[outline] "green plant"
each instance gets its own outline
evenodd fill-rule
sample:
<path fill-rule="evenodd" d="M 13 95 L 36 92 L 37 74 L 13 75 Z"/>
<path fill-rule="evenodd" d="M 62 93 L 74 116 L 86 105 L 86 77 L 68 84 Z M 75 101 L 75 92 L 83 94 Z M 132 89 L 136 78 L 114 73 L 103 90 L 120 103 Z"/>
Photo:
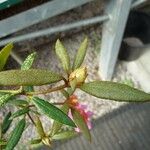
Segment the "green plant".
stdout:
<path fill-rule="evenodd" d="M 5 105 L 10 104 L 18 109 L 16 112 L 9 112 L 5 117 L 1 125 L 0 138 L 0 146 L 2 149 L 11 150 L 16 146 L 20 139 L 23 132 L 26 128 L 26 121 L 27 123 L 29 118 L 37 130 L 39 137 L 30 141 L 32 145 L 42 143 L 46 145 L 51 146 L 51 144 L 54 140 L 58 140 L 70 138 L 74 136 L 81 131 L 87 140 L 91 141 L 91 137 L 89 129 L 89 118 L 90 114 L 86 114 L 82 105 L 80 105 L 77 96 L 74 95 L 75 90 L 78 88 L 83 91 L 87 93 L 96 97 L 106 99 L 124 102 L 145 102 L 150 101 L 150 94 L 146 93 L 142 91 L 123 84 L 113 82 L 105 81 L 95 81 L 87 83 L 86 84 L 85 80 L 87 76 L 87 71 L 86 67 L 81 66 L 85 56 L 88 42 L 86 37 L 81 44 L 78 50 L 72 65 L 70 63 L 70 59 L 66 49 L 58 39 L 55 46 L 55 50 L 58 57 L 66 74 L 67 75 L 62 76 L 61 74 L 53 72 L 49 70 L 37 69 L 31 69 L 36 53 L 33 53 L 28 56 L 22 65 L 21 69 L 15 70 L 10 70 L 2 71 L 10 53 L 13 46 L 11 43 L 2 49 L 0 53 L 0 84 L 3 88 L 3 86 L 16 88 L 16 90 L 0 90 L 0 107 L 4 107 Z M 51 103 L 51 100 L 47 101 L 39 97 L 39 94 L 45 94 L 60 91 L 62 94 L 63 103 Z M 54 120 L 53 124 L 48 133 L 46 134 L 39 116 L 43 114 L 50 118 Z M 48 89 L 43 91 L 35 91 L 33 87 L 49 84 L 56 83 L 60 81 L 63 81 L 63 84 Z M 8 130 L 12 123 L 15 118 L 18 118 L 18 123 L 14 129 L 9 137 L 4 136 Z M 20 99 L 20 95 L 22 95 L 25 97 Z M 64 130 L 63 126 L 68 127 Z"/>

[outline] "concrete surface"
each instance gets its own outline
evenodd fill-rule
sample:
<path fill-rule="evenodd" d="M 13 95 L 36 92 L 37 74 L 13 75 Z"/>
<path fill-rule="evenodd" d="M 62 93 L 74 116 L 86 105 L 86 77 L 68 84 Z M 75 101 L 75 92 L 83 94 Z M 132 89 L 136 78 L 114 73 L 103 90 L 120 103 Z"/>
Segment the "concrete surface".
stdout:
<path fill-rule="evenodd" d="M 138 80 L 143 90 L 147 92 L 150 92 L 150 45 L 145 45 L 147 46 L 142 46 L 137 49 L 140 50 L 142 52 L 140 56 L 137 60 L 133 61 L 127 63 L 127 68 L 129 72 L 133 75 L 136 80 Z"/>

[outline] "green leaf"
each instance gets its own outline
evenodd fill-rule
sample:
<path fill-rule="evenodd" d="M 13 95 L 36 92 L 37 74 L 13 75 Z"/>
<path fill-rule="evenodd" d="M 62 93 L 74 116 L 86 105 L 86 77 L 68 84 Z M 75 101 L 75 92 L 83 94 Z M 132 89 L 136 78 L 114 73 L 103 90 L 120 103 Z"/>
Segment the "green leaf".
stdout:
<path fill-rule="evenodd" d="M 11 118 L 10 120 L 11 114 L 11 112 L 8 112 L 3 121 L 2 126 L 2 133 L 5 134 L 9 128 L 12 122 Z"/>
<path fill-rule="evenodd" d="M 1 95 L 0 96 L 0 107 L 4 106 L 10 99 L 13 95 L 14 94 L 6 93 Z"/>
<path fill-rule="evenodd" d="M 36 52 L 35 52 L 31 54 L 25 59 L 25 60 L 21 66 L 21 70 L 27 70 L 31 68 L 33 63 L 36 56 Z M 34 90 L 33 86 L 25 86 L 23 87 L 24 91 L 29 92 L 33 92 Z"/>
<path fill-rule="evenodd" d="M 20 139 L 24 130 L 25 126 L 26 122 L 25 124 L 25 119 L 23 119 L 20 121 L 19 122 L 15 128 L 12 132 L 10 137 L 6 146 L 6 149 L 4 150 L 13 150 L 15 146 L 16 146 Z"/>
<path fill-rule="evenodd" d="M 57 74 L 46 70 L 34 69 L 31 69 L 27 70 L 14 70 L 4 71 L 0 72 L 0 85 L 10 86 L 11 85 L 25 86 L 36 85 L 43 85 L 57 82 L 61 80 L 62 80 L 62 78 L 61 76 Z"/>
<path fill-rule="evenodd" d="M 81 44 L 79 48 L 75 57 L 75 59 L 73 63 L 73 70 L 74 70 L 80 67 L 83 62 L 84 59 L 86 54 L 88 43 L 88 38 L 85 38 L 83 42 Z"/>
<path fill-rule="evenodd" d="M 24 106 L 28 105 L 28 102 L 26 100 L 20 99 L 13 99 L 7 102 L 9 103 L 9 104 L 17 106 Z"/>
<path fill-rule="evenodd" d="M 25 92 L 33 92 L 34 91 L 34 87 L 32 86 L 25 86 L 23 87 Z"/>
<path fill-rule="evenodd" d="M 54 135 L 52 138 L 54 140 L 63 140 L 61 139 L 65 140 L 63 139 L 69 139 L 73 137 L 77 136 L 78 133 L 77 132 L 73 130 L 74 131 L 63 131 L 59 133 Z"/>
<path fill-rule="evenodd" d="M 142 91 L 131 87 L 123 84 L 113 82 L 105 81 L 93 81 L 95 82 L 86 83 L 81 86 L 80 89 L 91 95 L 95 96 L 95 97 L 107 99 L 118 101 L 133 102 L 143 102 L 150 101 L 150 94 L 146 93 Z"/>
<path fill-rule="evenodd" d="M 53 119 L 59 122 L 70 126 L 75 127 L 75 125 L 73 121 L 67 116 L 69 115 L 67 115 L 62 111 L 53 105 L 48 102 L 37 97 L 34 97 L 33 100 L 33 102 L 38 109 L 44 114 Z"/>
<path fill-rule="evenodd" d="M 61 92 L 63 96 L 67 99 L 69 98 L 69 94 L 66 90 L 62 89 Z"/>
<path fill-rule="evenodd" d="M 40 139 L 34 139 L 30 141 L 30 144 L 37 144 L 41 143 L 42 140 Z"/>
<path fill-rule="evenodd" d="M 60 60 L 65 71 L 68 72 L 70 71 L 70 59 L 68 54 L 67 51 L 64 46 L 60 41 L 59 38 L 56 42 L 55 48 L 56 54 Z"/>
<path fill-rule="evenodd" d="M 57 121 L 54 121 L 52 126 L 50 135 L 52 135 L 52 136 L 56 134 L 61 128 L 63 124 Z M 66 114 L 68 114 L 69 108 L 68 104 L 67 103 L 63 104 L 63 106 L 59 109 L 61 110 Z"/>
<path fill-rule="evenodd" d="M 77 126 L 81 131 L 87 140 L 91 141 L 91 135 L 87 125 L 83 117 L 76 109 L 72 109 L 71 111 L 73 118 L 73 119 Z"/>
<path fill-rule="evenodd" d="M 42 138 L 46 136 L 44 130 L 43 126 L 39 117 L 36 117 L 36 119 L 35 123 L 37 131 L 41 138 Z"/>
<path fill-rule="evenodd" d="M 24 115 L 29 112 L 29 108 L 24 108 L 22 109 L 21 109 L 12 114 L 11 119 L 13 119 L 20 116 Z"/>
<path fill-rule="evenodd" d="M 8 58 L 13 47 L 13 44 L 11 43 L 7 44 L 0 52 L 0 72 L 2 70 L 5 65 Z"/>
<path fill-rule="evenodd" d="M 34 60 L 36 56 L 36 52 L 35 52 L 31 54 L 25 59 L 25 60 L 21 66 L 21 70 L 27 70 L 31 68 Z"/>

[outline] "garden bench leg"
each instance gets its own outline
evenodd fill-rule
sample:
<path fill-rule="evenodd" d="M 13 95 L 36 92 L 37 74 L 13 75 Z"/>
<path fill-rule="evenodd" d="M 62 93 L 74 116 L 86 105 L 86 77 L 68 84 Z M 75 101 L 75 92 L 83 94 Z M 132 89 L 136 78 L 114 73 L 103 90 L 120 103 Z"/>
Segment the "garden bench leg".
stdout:
<path fill-rule="evenodd" d="M 99 65 L 99 73 L 103 81 L 104 80 L 111 80 L 115 66 L 117 59 L 118 54 L 124 31 L 124 30 L 128 16 L 130 9 L 132 0 L 108 0 L 108 2 L 106 5 L 105 13 L 108 14 L 110 19 L 108 21 L 104 22 L 102 32 L 102 43 L 100 52 Z"/>

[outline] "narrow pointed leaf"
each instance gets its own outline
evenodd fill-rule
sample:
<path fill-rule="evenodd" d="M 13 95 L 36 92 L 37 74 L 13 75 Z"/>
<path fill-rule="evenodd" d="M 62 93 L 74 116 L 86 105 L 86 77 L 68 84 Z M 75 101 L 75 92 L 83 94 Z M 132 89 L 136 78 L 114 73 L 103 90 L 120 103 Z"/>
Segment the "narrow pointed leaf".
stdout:
<path fill-rule="evenodd" d="M 57 121 L 54 121 L 53 124 L 50 135 L 52 135 L 52 136 L 56 134 L 61 128 L 63 124 Z M 66 114 L 68 114 L 69 108 L 68 104 L 67 103 L 63 104 L 63 106 L 59 109 L 61 110 Z"/>
<path fill-rule="evenodd" d="M 11 118 L 10 120 L 11 114 L 11 112 L 8 112 L 3 121 L 2 126 L 2 133 L 5 134 L 9 128 L 12 122 Z"/>
<path fill-rule="evenodd" d="M 31 150 L 36 150 L 40 148 L 41 147 L 43 147 L 43 144 L 41 139 L 36 139 L 34 140 L 35 139 L 31 140 L 29 144 L 31 144 L 30 147 L 31 145 Z"/>
<path fill-rule="evenodd" d="M 34 53 L 30 54 L 25 60 L 21 66 L 21 70 L 27 70 L 31 68 L 34 60 L 36 56 L 36 55 L 35 51 Z"/>
<path fill-rule="evenodd" d="M 66 72 L 69 72 L 70 68 L 70 59 L 68 54 L 67 51 L 64 46 L 60 41 L 59 38 L 56 42 L 55 48 L 56 54 L 60 60 L 62 64 L 63 68 Z"/>
<path fill-rule="evenodd" d="M 21 66 L 21 70 L 27 70 L 31 68 L 33 63 L 36 56 L 36 52 L 35 52 L 31 54 L 25 59 L 25 60 Z M 33 92 L 34 88 L 33 90 L 33 86 L 25 86 L 23 87 L 24 91 L 29 92 Z"/>
<path fill-rule="evenodd" d="M 34 69 L 31 69 L 27 70 L 14 70 L 4 71 L 0 72 L 0 85 L 6 85 L 4 86 L 15 85 L 22 86 L 39 85 L 43 85 L 52 83 L 57 82 L 61 80 L 62 80 L 62 78 L 61 76 L 57 74 L 46 70 Z"/>
<path fill-rule="evenodd" d="M 83 62 L 84 59 L 86 54 L 88 43 L 88 38 L 85 38 L 83 42 L 81 44 L 79 48 L 75 57 L 75 59 L 73 63 L 73 70 L 74 70 L 80 67 Z"/>
<path fill-rule="evenodd" d="M 2 70 L 6 63 L 11 51 L 13 47 L 13 44 L 11 43 L 7 44 L 0 52 L 0 72 Z"/>
<path fill-rule="evenodd" d="M 0 95 L 0 107 L 4 106 L 11 98 L 13 95 L 14 94 L 6 93 L 2 95 Z"/>
<path fill-rule="evenodd" d="M 40 139 L 34 139 L 30 141 L 30 144 L 37 144 L 41 143 L 42 140 Z"/>
<path fill-rule="evenodd" d="M 46 101 L 37 97 L 34 97 L 33 100 L 33 102 L 38 109 L 44 114 L 53 119 L 59 122 L 70 126 L 75 127 L 75 125 L 73 121 L 62 111 L 53 105 Z"/>
<path fill-rule="evenodd" d="M 91 135 L 87 125 L 84 119 L 81 115 L 76 109 L 72 109 L 71 111 L 72 113 L 73 119 L 77 126 L 81 131 L 87 140 L 91 141 Z"/>
<path fill-rule="evenodd" d="M 16 146 L 20 139 L 24 130 L 25 126 L 26 122 L 25 124 L 25 119 L 23 119 L 20 121 L 19 122 L 15 128 L 12 132 L 7 144 L 5 150 L 13 150 L 15 146 Z"/>
<path fill-rule="evenodd" d="M 95 96 L 95 97 L 107 99 L 118 101 L 131 102 L 143 102 L 150 101 L 150 94 L 146 93 L 142 91 L 131 87 L 123 84 L 113 82 L 105 81 L 93 81 L 95 82 L 86 83 L 81 86 L 80 89 L 91 95 Z"/>
<path fill-rule="evenodd" d="M 59 133 L 54 135 L 52 138 L 54 140 L 60 140 L 69 139 L 78 135 L 79 134 L 75 131 L 63 131 Z"/>
<path fill-rule="evenodd" d="M 13 119 L 20 116 L 24 115 L 29 112 L 29 108 L 24 108 L 22 109 L 21 109 L 12 114 L 11 119 Z"/>
<path fill-rule="evenodd" d="M 28 102 L 26 100 L 20 99 L 13 99 L 7 102 L 9 103 L 9 104 L 17 106 L 24 106 L 28 105 Z"/>
<path fill-rule="evenodd" d="M 41 138 L 45 137 L 46 136 L 44 130 L 43 126 L 39 117 L 36 117 L 36 121 L 35 122 L 37 131 Z"/>

